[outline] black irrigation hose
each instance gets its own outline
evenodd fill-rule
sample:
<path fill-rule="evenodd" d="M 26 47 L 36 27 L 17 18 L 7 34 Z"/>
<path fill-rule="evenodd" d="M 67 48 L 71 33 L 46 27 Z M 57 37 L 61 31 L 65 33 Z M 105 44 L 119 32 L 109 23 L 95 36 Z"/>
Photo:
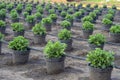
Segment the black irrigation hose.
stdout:
<path fill-rule="evenodd" d="M 65 54 L 67 58 L 68 57 L 69 57 L 73 59 L 76 59 L 85 61 L 87 59 L 85 57 L 81 57 L 75 56 L 69 54 Z M 38 51 L 43 52 L 43 50 L 41 49 L 37 49 L 30 47 L 28 48 L 35 51 Z M 118 66 L 114 65 L 114 68 L 119 69 L 120 69 L 120 66 Z M 7 44 L 8 44 L 8 42 L 3 40 L 0 42 Z"/>

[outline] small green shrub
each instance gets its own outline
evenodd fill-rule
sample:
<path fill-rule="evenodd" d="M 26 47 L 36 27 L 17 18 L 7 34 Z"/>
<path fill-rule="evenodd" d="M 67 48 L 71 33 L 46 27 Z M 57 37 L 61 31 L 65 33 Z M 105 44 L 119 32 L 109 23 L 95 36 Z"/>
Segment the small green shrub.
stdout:
<path fill-rule="evenodd" d="M 86 7 L 91 7 L 91 4 L 87 4 Z"/>
<path fill-rule="evenodd" d="M 24 17 L 26 18 L 29 14 L 28 12 L 23 12 Z"/>
<path fill-rule="evenodd" d="M 16 8 L 17 12 L 21 12 L 23 8 L 23 5 L 22 4 L 18 4 Z"/>
<path fill-rule="evenodd" d="M 45 27 L 42 27 L 44 26 L 40 23 L 38 24 L 36 24 L 32 29 L 33 33 L 39 35 L 46 35 L 46 31 Z"/>
<path fill-rule="evenodd" d="M 38 19 L 42 19 L 43 16 L 42 15 L 40 12 L 37 12 L 35 15 L 36 18 Z"/>
<path fill-rule="evenodd" d="M 35 16 L 33 15 L 28 15 L 26 19 L 27 22 L 30 23 L 34 23 L 35 21 Z"/>
<path fill-rule="evenodd" d="M 21 23 L 17 23 L 19 22 L 11 24 L 11 26 L 13 30 L 13 31 L 18 32 L 20 32 L 24 30 L 24 25 Z"/>
<path fill-rule="evenodd" d="M 87 59 L 86 59 L 90 64 L 90 66 L 97 68 L 103 69 L 113 66 L 114 58 L 114 53 L 113 52 L 109 52 L 104 50 L 102 50 L 98 48 L 95 49 L 97 50 L 90 51 L 88 55 L 87 53 Z"/>
<path fill-rule="evenodd" d="M 54 14 L 55 12 L 55 10 L 53 9 L 49 9 L 48 13 L 49 11 L 49 14 Z"/>
<path fill-rule="evenodd" d="M 115 14 L 115 10 L 111 9 L 109 9 L 108 12 L 108 14 L 110 14 L 114 15 Z"/>
<path fill-rule="evenodd" d="M 52 19 L 48 17 L 47 18 L 43 18 L 42 21 L 43 24 L 52 24 Z"/>
<path fill-rule="evenodd" d="M 0 27 L 5 27 L 6 25 L 6 23 L 4 21 L 0 20 Z"/>
<path fill-rule="evenodd" d="M 31 12 L 32 11 L 32 7 L 26 7 L 25 10 L 27 12 Z"/>
<path fill-rule="evenodd" d="M 117 9 L 116 5 L 112 5 L 112 9 Z"/>
<path fill-rule="evenodd" d="M 74 12 L 74 16 L 77 18 L 81 17 L 82 16 L 82 12 L 80 11 L 75 13 Z"/>
<path fill-rule="evenodd" d="M 64 28 L 71 27 L 71 23 L 69 21 L 65 20 L 63 21 L 62 21 L 60 25 Z"/>
<path fill-rule="evenodd" d="M 4 37 L 4 36 L 0 31 L 0 42 Z"/>
<path fill-rule="evenodd" d="M 97 17 L 96 16 L 96 13 L 94 12 L 90 12 L 89 15 L 90 16 L 93 18 Z"/>
<path fill-rule="evenodd" d="M 6 5 L 4 2 L 0 4 L 0 10 L 3 9 L 5 9 Z"/>
<path fill-rule="evenodd" d="M 9 48 L 15 50 L 20 51 L 24 51 L 28 49 L 29 41 L 22 36 L 17 36 L 19 37 L 15 37 L 12 42 L 11 40 L 8 45 Z"/>
<path fill-rule="evenodd" d="M 98 8 L 98 4 L 96 4 L 95 3 L 94 8 Z"/>
<path fill-rule="evenodd" d="M 67 12 L 71 14 L 72 14 L 74 10 L 71 8 L 69 8 Z"/>
<path fill-rule="evenodd" d="M 66 40 L 71 39 L 71 32 L 69 30 L 65 29 L 61 30 L 58 34 L 58 38 L 61 40 Z"/>
<path fill-rule="evenodd" d="M 82 26 L 82 29 L 85 30 L 93 30 L 94 28 L 94 24 L 90 23 L 92 22 L 86 21 L 85 21 Z"/>
<path fill-rule="evenodd" d="M 45 47 L 44 49 L 44 53 L 47 59 L 48 58 L 58 58 L 62 57 L 65 53 L 64 51 L 66 47 L 66 44 L 62 43 L 61 43 L 58 41 L 55 42 L 49 41 Z"/>
<path fill-rule="evenodd" d="M 73 15 L 71 15 L 67 14 L 65 18 L 67 20 L 71 22 L 71 20 L 72 22 L 74 18 Z"/>
<path fill-rule="evenodd" d="M 60 15 L 64 18 L 66 17 L 67 13 L 68 12 L 62 11 Z"/>
<path fill-rule="evenodd" d="M 93 18 L 90 16 L 86 16 L 82 18 L 82 22 L 88 21 L 91 22 L 93 21 Z"/>
<path fill-rule="evenodd" d="M 15 11 L 14 11 L 10 13 L 11 19 L 14 20 L 18 19 L 19 18 L 19 14 Z"/>
<path fill-rule="evenodd" d="M 106 6 L 104 3 L 103 8 L 107 8 L 107 4 Z"/>
<path fill-rule="evenodd" d="M 10 11 L 14 8 L 14 4 L 11 3 L 7 5 L 6 8 Z"/>
<path fill-rule="evenodd" d="M 39 13 L 43 14 L 43 8 L 41 7 L 40 6 L 37 10 L 37 12 L 41 12 Z"/>
<path fill-rule="evenodd" d="M 111 33 L 116 33 L 120 34 L 120 25 L 115 25 L 111 27 L 110 30 Z"/>
<path fill-rule="evenodd" d="M 92 36 L 91 34 L 88 40 L 89 43 L 92 44 L 99 46 L 102 44 L 104 44 L 105 40 L 106 42 L 105 36 L 99 33 L 93 35 Z"/>
<path fill-rule="evenodd" d="M 53 20 L 56 20 L 57 19 L 57 15 L 55 14 L 50 14 L 50 18 Z"/>
<path fill-rule="evenodd" d="M 103 17 L 111 20 L 113 19 L 113 14 L 107 14 Z"/>
<path fill-rule="evenodd" d="M 105 25 L 112 25 L 113 24 L 111 20 L 106 18 L 103 18 L 102 23 Z"/>

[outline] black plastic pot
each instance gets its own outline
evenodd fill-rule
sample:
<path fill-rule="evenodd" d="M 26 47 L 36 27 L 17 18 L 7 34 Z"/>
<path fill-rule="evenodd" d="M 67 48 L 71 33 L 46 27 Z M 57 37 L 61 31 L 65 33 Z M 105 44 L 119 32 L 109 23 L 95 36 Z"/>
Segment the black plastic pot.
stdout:
<path fill-rule="evenodd" d="M 73 43 L 72 39 L 67 39 L 69 40 L 60 40 L 61 43 L 65 43 L 67 46 L 65 50 L 66 51 L 71 51 L 73 49 L 72 46 L 72 41 Z"/>
<path fill-rule="evenodd" d="M 52 25 L 53 24 L 44 24 L 44 26 L 46 29 L 46 31 L 51 31 Z"/>
<path fill-rule="evenodd" d="M 103 49 L 104 47 L 104 43 L 102 44 L 99 46 L 98 46 L 94 44 L 89 44 L 89 47 L 92 49 L 90 50 L 95 50 L 95 48 L 98 48 Z"/>
<path fill-rule="evenodd" d="M 16 64 L 24 64 L 28 62 L 30 50 L 29 49 L 25 51 L 19 51 L 13 50 L 13 54 L 12 55 L 13 59 L 13 63 Z"/>
<path fill-rule="evenodd" d="M 45 37 L 47 36 L 45 35 L 34 35 L 34 43 L 37 44 L 45 44 L 46 42 Z"/>
<path fill-rule="evenodd" d="M 90 75 L 89 79 L 92 80 L 111 80 L 111 75 L 113 68 L 114 67 L 109 67 L 104 69 L 96 68 L 89 66 Z"/>
<path fill-rule="evenodd" d="M 19 18 L 15 18 L 17 19 L 11 19 L 13 23 L 18 22 L 19 22 Z"/>
<path fill-rule="evenodd" d="M 14 31 L 14 37 L 20 36 L 24 36 L 25 31 L 24 30 L 19 32 Z"/>
<path fill-rule="evenodd" d="M 119 43 L 120 41 L 120 33 L 116 34 L 118 33 L 110 33 L 111 38 L 113 42 Z"/>
<path fill-rule="evenodd" d="M 109 31 L 109 30 L 111 27 L 111 25 L 104 25 L 103 23 L 103 29 L 107 31 Z"/>
<path fill-rule="evenodd" d="M 90 35 L 94 34 L 93 33 L 93 30 L 81 30 L 83 31 L 83 35 L 85 39 L 88 39 Z"/>
<path fill-rule="evenodd" d="M 47 72 L 49 74 L 57 74 L 63 71 L 64 71 L 64 64 L 65 56 L 63 56 L 59 58 L 49 58 L 51 59 L 46 58 L 46 62 Z"/>
<path fill-rule="evenodd" d="M 0 27 L 0 32 L 3 34 L 5 34 L 5 31 L 6 27 Z"/>

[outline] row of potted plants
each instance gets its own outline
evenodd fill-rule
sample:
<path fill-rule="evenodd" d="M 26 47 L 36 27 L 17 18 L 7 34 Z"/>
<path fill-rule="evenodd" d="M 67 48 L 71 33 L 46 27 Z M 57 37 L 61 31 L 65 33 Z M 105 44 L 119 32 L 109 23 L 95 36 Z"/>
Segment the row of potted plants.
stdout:
<path fill-rule="evenodd" d="M 86 59 L 89 63 L 90 75 L 90 79 L 95 80 L 102 80 L 100 79 L 106 80 L 110 80 L 111 78 L 111 74 L 113 69 L 114 55 L 113 53 L 103 50 L 99 48 L 95 48 L 97 49 L 90 51 L 87 55 L 87 59 Z M 44 49 L 44 53 L 46 64 L 47 73 L 50 74 L 56 74 L 61 72 L 64 71 L 65 68 L 64 67 L 65 63 L 64 65 L 65 57 L 66 57 L 65 54 L 64 49 L 65 51 L 66 46 L 67 45 L 58 41 L 55 42 L 49 41 L 45 47 Z M 23 64 L 28 62 L 29 57 L 30 49 L 28 48 L 29 44 L 28 40 L 21 36 L 20 36 L 13 38 L 13 41 L 10 41 L 8 47 L 12 49 L 13 51 L 13 55 L 12 53 L 13 59 L 13 63 L 18 64 Z M 0 38 L 2 39 L 1 35 L 0 33 Z"/>

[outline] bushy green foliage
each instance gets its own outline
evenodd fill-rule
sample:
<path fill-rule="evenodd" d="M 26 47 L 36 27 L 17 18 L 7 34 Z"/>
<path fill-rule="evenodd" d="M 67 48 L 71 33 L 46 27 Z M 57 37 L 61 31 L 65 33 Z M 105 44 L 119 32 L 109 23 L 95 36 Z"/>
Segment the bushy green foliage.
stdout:
<path fill-rule="evenodd" d="M 19 37 L 16 37 L 12 40 L 14 41 L 10 41 L 8 47 L 14 50 L 20 51 L 24 51 L 28 49 L 29 41 L 22 36 L 17 36 Z"/>
<path fill-rule="evenodd" d="M 44 49 L 44 53 L 47 59 L 48 58 L 58 58 L 62 57 L 65 53 L 64 51 L 66 47 L 66 44 L 62 43 L 61 43 L 58 41 L 55 42 L 49 41 L 45 47 Z"/>
<path fill-rule="evenodd" d="M 19 18 L 19 15 L 16 11 L 16 10 L 12 11 L 11 11 L 10 15 L 13 21 L 14 20 Z"/>
<path fill-rule="evenodd" d="M 38 19 L 42 19 L 43 16 L 42 15 L 40 12 L 36 12 L 38 13 L 35 13 L 35 17 Z"/>
<path fill-rule="evenodd" d="M 48 13 L 49 11 L 49 14 L 54 14 L 55 12 L 55 10 L 53 9 L 49 9 Z"/>
<path fill-rule="evenodd" d="M 14 4 L 11 3 L 6 6 L 6 7 L 9 11 L 13 9 L 14 8 Z"/>
<path fill-rule="evenodd" d="M 104 50 L 102 50 L 98 48 L 94 49 L 96 50 L 90 51 L 87 55 L 87 61 L 90 62 L 90 66 L 97 68 L 103 69 L 113 66 L 114 59 L 114 55 L 113 52 L 109 52 Z"/>
<path fill-rule="evenodd" d="M 35 21 L 35 16 L 33 15 L 28 15 L 26 19 L 27 22 L 30 23 L 34 23 Z"/>
<path fill-rule="evenodd" d="M 115 14 L 115 10 L 111 9 L 109 9 L 108 12 L 108 14 L 110 14 L 114 15 Z"/>
<path fill-rule="evenodd" d="M 79 17 L 81 17 L 82 13 L 81 11 L 77 11 L 79 12 L 75 12 L 74 15 L 76 18 Z"/>
<path fill-rule="evenodd" d="M 26 18 L 29 14 L 28 12 L 23 12 L 24 17 Z"/>
<path fill-rule="evenodd" d="M 6 23 L 4 21 L 0 20 L 0 27 L 5 27 L 6 25 Z"/>
<path fill-rule="evenodd" d="M 94 28 L 94 24 L 90 23 L 92 22 L 86 21 L 85 21 L 82 26 L 82 29 L 85 30 L 93 30 Z"/>
<path fill-rule="evenodd" d="M 116 33 L 120 34 L 120 25 L 115 25 L 111 27 L 110 30 L 111 33 Z"/>
<path fill-rule="evenodd" d="M 45 27 L 42 27 L 44 26 L 40 23 L 38 24 L 36 24 L 32 29 L 33 33 L 39 35 L 46 35 L 46 31 Z"/>
<path fill-rule="evenodd" d="M 112 9 L 117 9 L 116 5 L 112 5 Z"/>
<path fill-rule="evenodd" d="M 100 33 L 96 33 L 98 34 L 90 35 L 90 36 L 88 40 L 89 43 L 92 44 L 97 45 L 95 46 L 100 46 L 102 43 L 103 45 L 106 40 L 104 35 Z"/>
<path fill-rule="evenodd" d="M 13 31 L 18 32 L 20 32 L 24 30 L 24 25 L 22 23 L 16 22 L 17 23 L 12 23 L 11 26 L 13 30 Z"/>
<path fill-rule="evenodd" d="M 60 15 L 65 18 L 67 14 L 67 12 L 63 11 L 62 11 Z"/>
<path fill-rule="evenodd" d="M 82 18 L 82 22 L 88 21 L 91 22 L 93 21 L 93 18 L 90 16 L 86 16 Z"/>
<path fill-rule="evenodd" d="M 91 7 L 91 4 L 87 4 L 86 7 Z"/>
<path fill-rule="evenodd" d="M 71 39 L 71 31 L 67 30 L 68 29 L 65 29 L 61 30 L 58 34 L 58 38 L 61 40 L 66 40 Z"/>
<path fill-rule="evenodd" d="M 31 12 L 32 11 L 32 7 L 26 7 L 25 10 L 27 12 Z"/>
<path fill-rule="evenodd" d="M 90 12 L 89 15 L 90 16 L 93 18 L 97 17 L 96 16 L 96 13 L 94 12 Z"/>
<path fill-rule="evenodd" d="M 113 19 L 113 14 L 107 14 L 103 17 L 111 20 Z"/>
<path fill-rule="evenodd" d="M 43 9 L 44 8 L 41 7 L 37 8 L 37 12 L 40 12 L 42 14 L 43 13 Z"/>
<path fill-rule="evenodd" d="M 3 9 L 5 9 L 6 5 L 5 3 L 1 3 L 0 6 L 0 10 Z"/>
<path fill-rule="evenodd" d="M 69 21 L 65 20 L 61 22 L 60 25 L 64 28 L 71 27 L 71 23 Z"/>
<path fill-rule="evenodd" d="M 69 21 L 73 21 L 74 18 L 73 15 L 67 14 L 65 18 L 65 19 Z"/>
<path fill-rule="evenodd" d="M 71 8 L 69 8 L 67 12 L 69 13 L 73 13 L 74 10 Z"/>
<path fill-rule="evenodd" d="M 16 8 L 17 11 L 20 12 L 22 11 L 23 7 L 23 5 L 22 4 L 18 4 Z"/>
<path fill-rule="evenodd" d="M 57 15 L 55 14 L 50 14 L 50 18 L 53 20 L 56 20 L 57 19 Z"/>
<path fill-rule="evenodd" d="M 103 18 L 102 23 L 105 25 L 112 25 L 113 24 L 111 20 L 106 18 Z"/>
<path fill-rule="evenodd" d="M 42 21 L 43 24 L 52 24 L 52 19 L 48 17 L 47 18 L 43 18 Z"/>
<path fill-rule="evenodd" d="M 0 31 L 0 42 L 4 37 L 4 36 Z"/>

